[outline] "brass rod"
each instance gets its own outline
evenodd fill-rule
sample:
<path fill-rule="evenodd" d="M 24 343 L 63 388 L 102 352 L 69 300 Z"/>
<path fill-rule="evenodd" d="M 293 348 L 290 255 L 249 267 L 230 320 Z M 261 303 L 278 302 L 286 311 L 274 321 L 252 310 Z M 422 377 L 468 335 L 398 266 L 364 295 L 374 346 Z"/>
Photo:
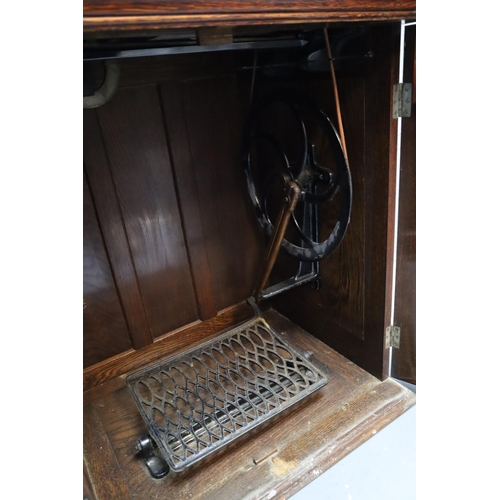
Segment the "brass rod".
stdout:
<path fill-rule="evenodd" d="M 278 254 L 290 217 L 296 206 L 301 193 L 301 190 L 297 183 L 293 182 L 288 183 L 289 189 L 288 195 L 282 208 L 272 234 L 261 275 L 253 295 L 257 302 L 260 300 L 259 295 L 265 287 L 277 258 Z"/>
<path fill-rule="evenodd" d="M 330 69 L 332 79 L 337 115 L 339 131 L 341 141 L 345 156 L 348 164 L 348 158 L 346 145 L 343 125 L 341 113 L 340 103 L 337 84 L 334 67 L 332 56 L 331 49 L 328 36 L 328 31 L 326 27 L 323 30 L 324 34 L 325 42 L 326 47 L 329 61 Z"/>

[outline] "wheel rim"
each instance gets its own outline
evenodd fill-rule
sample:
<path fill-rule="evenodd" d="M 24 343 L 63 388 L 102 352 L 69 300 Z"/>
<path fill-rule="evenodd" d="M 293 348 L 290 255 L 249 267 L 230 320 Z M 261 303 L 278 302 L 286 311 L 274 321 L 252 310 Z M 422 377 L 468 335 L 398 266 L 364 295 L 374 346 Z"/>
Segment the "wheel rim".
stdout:
<path fill-rule="evenodd" d="M 291 225 L 300 239 L 300 245 L 284 239 L 282 246 L 288 254 L 302 261 L 318 261 L 331 255 L 340 244 L 348 227 L 352 204 L 352 187 L 350 171 L 336 130 L 328 117 L 308 96 L 297 90 L 278 88 L 266 95 L 250 113 L 243 134 L 243 166 L 246 178 L 248 191 L 258 219 L 268 236 L 272 234 L 274 227 L 268 205 L 272 186 L 278 186 L 292 180 L 298 183 L 303 192 L 302 200 L 304 212 L 333 202 L 338 207 L 329 224 L 335 223 L 332 229 L 328 229 L 327 234 L 317 240 L 308 236 L 304 230 L 304 221 L 302 225 L 294 214 L 291 220 Z M 276 105 L 288 109 L 290 120 L 283 120 L 285 130 L 295 121 L 295 140 L 286 137 L 286 131 L 279 130 L 279 123 L 270 125 L 265 121 L 267 117 L 275 118 L 271 111 Z M 324 148 L 333 160 L 334 168 L 321 167 L 316 160 L 314 140 L 317 136 L 321 137 Z M 265 161 L 259 160 L 252 153 L 259 148 L 265 143 L 270 154 L 265 155 Z M 285 142 L 294 143 L 292 152 L 288 151 Z M 260 183 L 256 182 L 257 171 L 260 175 Z M 275 191 L 279 193 L 279 186 Z"/>

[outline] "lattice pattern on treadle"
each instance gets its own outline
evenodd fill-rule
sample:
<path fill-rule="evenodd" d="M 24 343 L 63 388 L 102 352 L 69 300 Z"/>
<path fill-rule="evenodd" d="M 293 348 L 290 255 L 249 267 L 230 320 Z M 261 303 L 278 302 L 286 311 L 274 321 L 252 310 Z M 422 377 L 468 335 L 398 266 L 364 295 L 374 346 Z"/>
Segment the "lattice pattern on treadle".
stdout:
<path fill-rule="evenodd" d="M 260 317 L 199 347 L 127 377 L 127 382 L 151 435 L 155 440 L 173 471 L 181 470 L 209 454 L 283 410 L 322 386 L 327 382 L 326 376 L 311 363 L 283 341 L 275 331 Z"/>

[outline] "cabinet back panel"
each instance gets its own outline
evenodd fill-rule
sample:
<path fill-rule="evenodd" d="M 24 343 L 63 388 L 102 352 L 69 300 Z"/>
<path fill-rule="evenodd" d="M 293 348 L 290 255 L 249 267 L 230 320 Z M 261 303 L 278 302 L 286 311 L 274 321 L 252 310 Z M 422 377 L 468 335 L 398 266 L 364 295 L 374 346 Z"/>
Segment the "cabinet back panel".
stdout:
<path fill-rule="evenodd" d="M 132 344 L 136 349 L 152 343 L 152 339 L 149 324 L 144 307 L 137 280 L 137 276 L 131 254 L 128 240 L 123 223 L 123 216 L 116 195 L 116 190 L 104 145 L 96 110 L 91 109 L 84 112 L 83 135 L 83 153 L 85 168 L 89 183 L 89 188 L 92 193 L 96 211 L 98 215 L 103 238 L 107 248 L 110 265 L 113 271 L 117 288 L 127 323 Z"/>
<path fill-rule="evenodd" d="M 239 106 L 235 76 L 186 81 L 179 85 L 183 116 L 171 115 L 166 110 L 165 116 L 171 131 L 180 117 L 186 124 L 188 145 L 190 153 L 190 167 L 194 166 L 188 175 L 193 175 L 198 202 L 200 207 L 201 221 L 216 309 L 221 310 L 248 298 L 254 286 L 264 244 L 263 235 L 258 231 L 257 222 L 247 202 L 246 188 L 240 163 L 241 119 L 238 113 Z M 185 176 L 186 170 L 181 158 L 175 158 L 174 162 L 177 176 Z M 163 95 L 166 102 L 173 98 L 167 86 L 163 86 Z M 181 202 L 183 206 L 191 201 L 181 192 Z"/>
<path fill-rule="evenodd" d="M 85 302 L 85 307 L 83 311 L 83 326 L 85 334 L 83 345 L 84 356 L 83 360 L 84 368 L 131 348 L 127 327 L 102 239 L 91 196 L 86 179 L 84 177 L 83 201 L 84 205 L 83 236 L 83 295 Z"/>
<path fill-rule="evenodd" d="M 157 89 L 154 85 L 120 89 L 111 101 L 98 110 L 99 118 L 117 194 L 145 308 L 153 336 L 156 337 L 198 319 L 194 292 L 178 207 L 177 199 L 163 124 Z"/>
<path fill-rule="evenodd" d="M 126 314 L 143 316 L 131 334 L 133 348 L 139 348 L 178 328 L 196 321 L 213 318 L 222 310 L 250 296 L 265 247 L 265 240 L 247 200 L 239 155 L 241 127 L 237 81 L 227 55 L 215 54 L 213 58 L 195 56 L 191 58 L 175 57 L 121 62 L 123 77 L 119 88 L 112 100 L 100 108 L 84 112 L 84 156 L 92 191 L 100 202 L 97 206 L 98 215 L 104 220 L 106 236 L 112 243 L 108 246 L 110 266 L 118 277 L 128 274 L 118 289 Z M 138 300 L 126 301 L 131 294 Z"/>

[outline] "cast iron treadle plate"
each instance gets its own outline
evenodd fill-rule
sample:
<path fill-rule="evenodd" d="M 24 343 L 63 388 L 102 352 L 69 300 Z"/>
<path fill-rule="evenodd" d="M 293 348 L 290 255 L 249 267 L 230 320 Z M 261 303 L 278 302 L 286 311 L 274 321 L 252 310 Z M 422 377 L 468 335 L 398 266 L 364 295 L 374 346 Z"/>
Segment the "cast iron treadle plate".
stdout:
<path fill-rule="evenodd" d="M 151 436 L 155 441 L 172 470 L 180 471 L 219 449 L 284 410 L 327 383 L 326 375 L 286 343 L 260 316 L 200 346 L 128 376 L 127 382 Z"/>

